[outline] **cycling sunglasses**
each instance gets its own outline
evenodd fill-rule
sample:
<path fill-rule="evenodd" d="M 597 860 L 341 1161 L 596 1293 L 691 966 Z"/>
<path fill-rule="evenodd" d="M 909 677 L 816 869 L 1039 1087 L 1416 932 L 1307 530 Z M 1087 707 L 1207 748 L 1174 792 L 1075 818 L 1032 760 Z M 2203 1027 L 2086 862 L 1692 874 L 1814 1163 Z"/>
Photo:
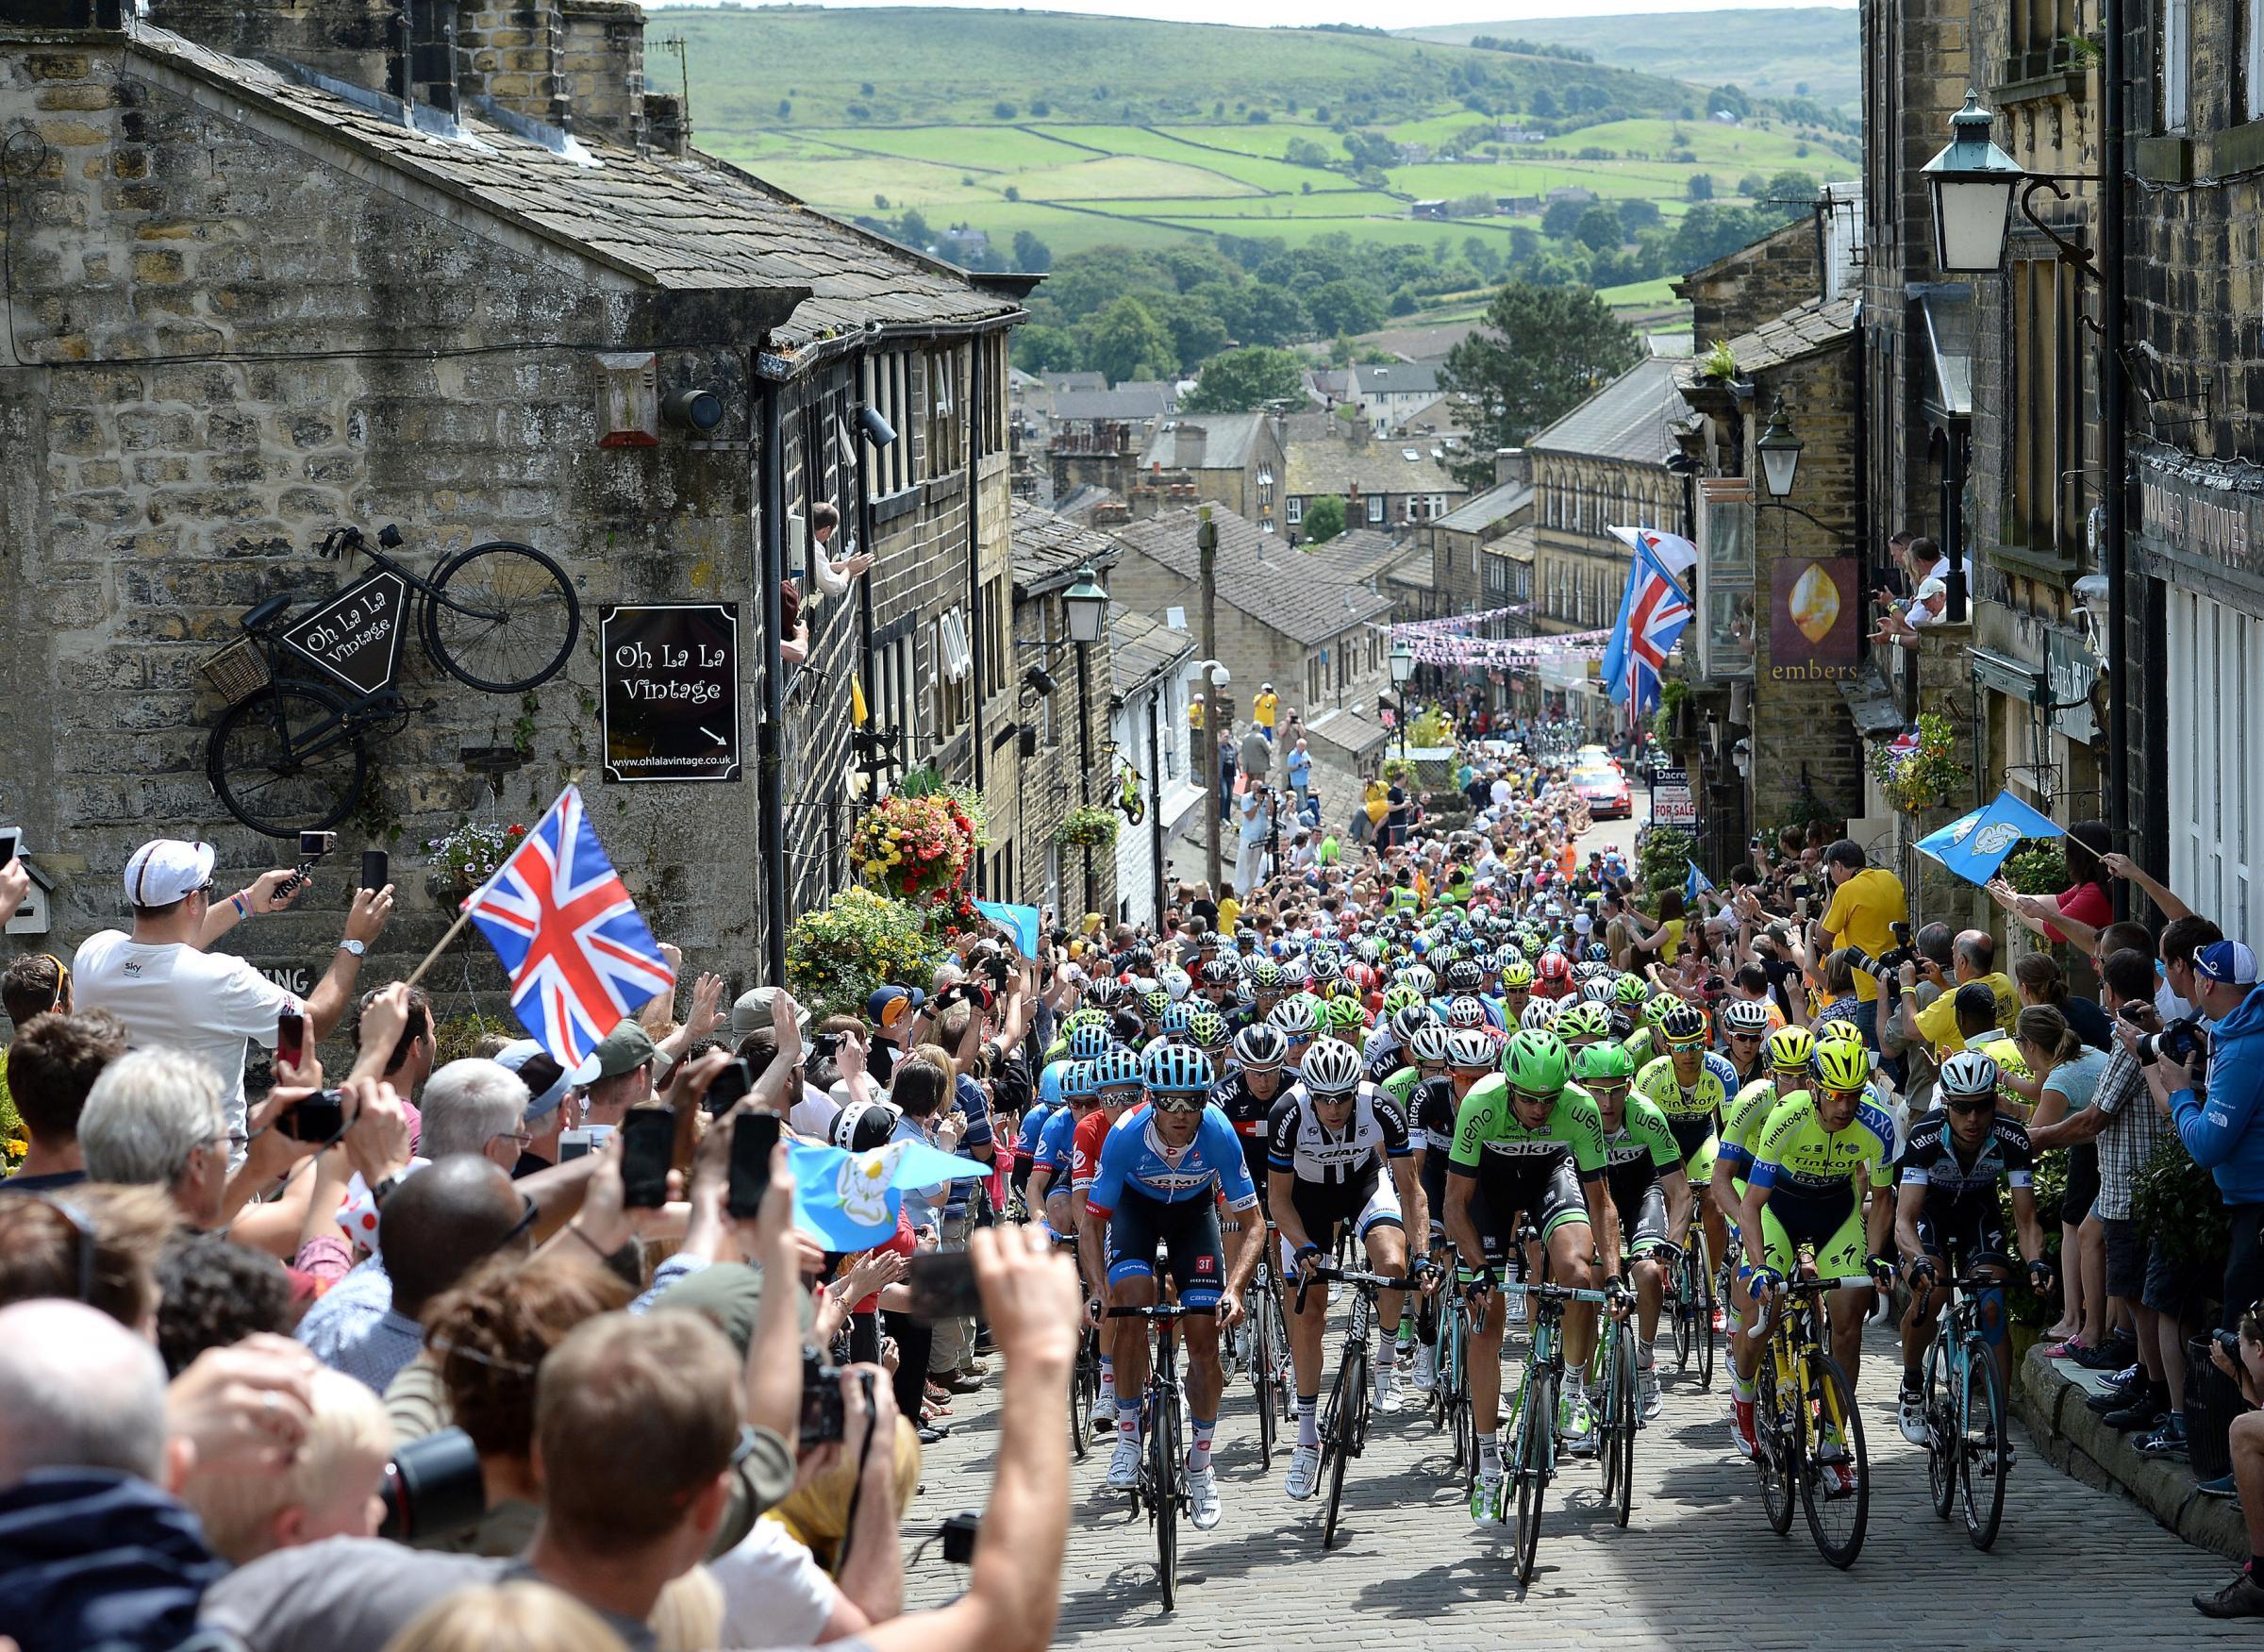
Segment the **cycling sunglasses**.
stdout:
<path fill-rule="evenodd" d="M 1944 1098 L 1944 1106 L 1948 1111 L 1964 1115 L 1994 1111 L 1998 1109 L 1994 1094 L 1987 1096 L 1960 1096 Z"/>
<path fill-rule="evenodd" d="M 1157 1111 L 1176 1113 L 1201 1111 L 1205 1104 L 1205 1096 L 1199 1093 L 1161 1092 L 1151 1093 L 1151 1103 Z"/>

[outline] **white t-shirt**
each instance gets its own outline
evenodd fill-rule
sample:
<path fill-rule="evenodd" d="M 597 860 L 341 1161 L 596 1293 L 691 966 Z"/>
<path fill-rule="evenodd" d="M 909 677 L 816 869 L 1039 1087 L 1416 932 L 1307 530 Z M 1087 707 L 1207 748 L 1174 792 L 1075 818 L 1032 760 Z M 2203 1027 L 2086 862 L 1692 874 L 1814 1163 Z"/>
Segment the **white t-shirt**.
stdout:
<path fill-rule="evenodd" d="M 802 1087 L 800 1097 L 789 1110 L 789 1122 L 795 1131 L 821 1141 L 829 1141 L 833 1125 L 843 1104 L 828 1092 L 806 1083 Z M 835 1087 L 845 1094 L 845 1081 Z"/>
<path fill-rule="evenodd" d="M 191 1054 L 210 1065 L 222 1080 L 230 1130 L 241 1132 L 247 1115 L 243 1078 L 247 1040 L 274 1048 L 279 1014 L 288 1010 L 305 1015 L 307 1006 L 297 995 L 271 981 L 240 956 L 203 953 L 185 943 L 144 944 L 117 930 L 94 933 L 79 947 L 73 963 L 75 1003 L 80 1010 L 106 1009 L 120 1017 L 133 1048 L 167 1047 Z"/>
<path fill-rule="evenodd" d="M 718 1644 L 736 1648 L 765 1648 L 815 1644 L 833 1612 L 838 1591 L 807 1548 L 775 1521 L 757 1519 L 740 1545 L 706 1562 L 724 1594 L 724 1613 Z"/>

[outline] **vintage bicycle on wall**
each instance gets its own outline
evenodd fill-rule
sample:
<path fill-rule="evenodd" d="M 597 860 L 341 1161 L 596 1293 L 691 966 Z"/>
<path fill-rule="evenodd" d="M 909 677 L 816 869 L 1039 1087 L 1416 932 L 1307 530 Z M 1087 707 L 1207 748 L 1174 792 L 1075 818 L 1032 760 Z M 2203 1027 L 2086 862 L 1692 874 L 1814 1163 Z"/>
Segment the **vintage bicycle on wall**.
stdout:
<path fill-rule="evenodd" d="M 413 711 L 396 686 L 413 590 L 417 632 L 435 665 L 472 688 L 497 694 L 531 691 L 562 669 L 579 634 L 579 603 L 564 569 L 541 551 L 516 542 L 486 541 L 450 557 L 428 579 L 384 555 L 404 542 L 397 527 L 385 526 L 373 546 L 358 527 L 344 525 L 325 534 L 316 554 L 335 560 L 359 551 L 375 567 L 364 577 L 326 595 L 297 620 L 285 624 L 291 596 L 271 596 L 241 615 L 242 635 L 201 664 L 202 674 L 229 703 L 208 743 L 208 777 L 227 812 L 255 830 L 276 838 L 336 825 L 353 811 L 367 778 L 371 740 L 397 730 Z"/>

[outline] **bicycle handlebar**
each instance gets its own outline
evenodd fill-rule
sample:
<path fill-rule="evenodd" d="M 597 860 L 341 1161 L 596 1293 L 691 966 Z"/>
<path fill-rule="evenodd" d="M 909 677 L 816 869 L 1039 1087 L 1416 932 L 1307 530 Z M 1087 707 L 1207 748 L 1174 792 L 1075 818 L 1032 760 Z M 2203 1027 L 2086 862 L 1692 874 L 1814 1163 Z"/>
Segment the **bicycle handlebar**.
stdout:
<path fill-rule="evenodd" d="M 1194 1307 L 1175 1303 L 1135 1307 L 1109 1307 L 1105 1317 L 1111 1319 L 1135 1318 L 1148 1320 L 1166 1320 L 1195 1316 L 1213 1316 L 1218 1312 L 1215 1305 Z"/>
<path fill-rule="evenodd" d="M 1308 1290 L 1316 1283 L 1341 1282 L 1380 1291 L 1421 1290 L 1422 1280 L 1418 1276 L 1393 1277 L 1322 1264 L 1311 1276 L 1301 1277 L 1298 1283 L 1296 1312 L 1304 1313 Z"/>
<path fill-rule="evenodd" d="M 1600 1305 L 1607 1304 L 1611 1299 L 1606 1293 L 1587 1289 L 1567 1287 L 1551 1282 L 1526 1283 L 1505 1281 L 1495 1287 L 1506 1295 L 1514 1294 L 1556 1301 L 1578 1302 Z"/>

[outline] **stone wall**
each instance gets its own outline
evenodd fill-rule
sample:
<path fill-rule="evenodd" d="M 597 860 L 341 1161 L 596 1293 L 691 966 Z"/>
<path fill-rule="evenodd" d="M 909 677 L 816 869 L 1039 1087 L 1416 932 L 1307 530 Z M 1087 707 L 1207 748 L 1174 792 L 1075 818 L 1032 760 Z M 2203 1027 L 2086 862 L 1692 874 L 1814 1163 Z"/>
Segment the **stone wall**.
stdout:
<path fill-rule="evenodd" d="M 1118 794 L 1115 761 L 1109 754 L 1111 671 L 1107 639 L 1083 650 L 1064 640 L 1068 631 L 1058 589 L 1019 601 L 1015 608 L 1015 638 L 1026 646 L 1017 651 L 1016 675 L 1042 659 L 1055 684 L 1049 709 L 1025 692 L 1019 718 L 1039 736 L 1034 755 L 1021 762 L 1018 794 L 1020 836 L 1017 859 L 1019 889 L 1009 898 L 1034 905 L 1047 898 L 1049 859 L 1056 833 L 1070 811 L 1089 801 L 1094 807 L 1112 807 Z M 1074 915 L 1089 909 L 1113 915 L 1116 900 L 1116 852 L 1109 846 L 1090 849 L 1093 899 L 1086 901 L 1086 850 L 1075 846 L 1058 849 L 1058 911 Z M 1093 766 L 1081 788 L 1080 712 Z M 1124 757 L 1144 775 L 1148 765 L 1144 747 Z M 1144 838 L 1147 825 L 1126 826 L 1119 815 L 1120 831 Z M 1079 693 L 1079 653 L 1084 654 L 1086 694 Z"/>
<path fill-rule="evenodd" d="M 1695 344 L 1702 352 L 1715 342 L 1736 339 L 1798 305 L 1823 296 L 1822 266 L 1817 224 L 1806 214 L 1736 254 L 1682 278 L 1674 288 L 1691 303 Z"/>

